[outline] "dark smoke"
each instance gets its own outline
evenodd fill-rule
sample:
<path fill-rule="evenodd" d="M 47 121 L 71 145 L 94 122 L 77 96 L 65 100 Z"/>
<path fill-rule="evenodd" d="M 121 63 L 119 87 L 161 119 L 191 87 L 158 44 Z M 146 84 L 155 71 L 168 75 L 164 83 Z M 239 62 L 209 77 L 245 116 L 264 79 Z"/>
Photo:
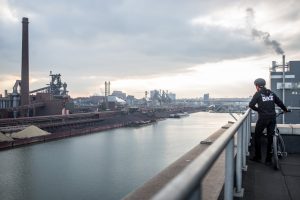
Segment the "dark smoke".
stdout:
<path fill-rule="evenodd" d="M 253 24 L 255 15 L 254 16 L 254 11 L 252 8 L 248 8 L 246 9 L 247 15 L 246 19 L 249 27 L 251 29 L 251 33 L 254 38 L 257 38 L 263 41 L 266 46 L 271 46 L 277 54 L 284 54 L 284 52 L 282 48 L 281 47 L 280 43 L 275 40 L 272 40 L 270 37 L 270 33 L 255 29 Z"/>

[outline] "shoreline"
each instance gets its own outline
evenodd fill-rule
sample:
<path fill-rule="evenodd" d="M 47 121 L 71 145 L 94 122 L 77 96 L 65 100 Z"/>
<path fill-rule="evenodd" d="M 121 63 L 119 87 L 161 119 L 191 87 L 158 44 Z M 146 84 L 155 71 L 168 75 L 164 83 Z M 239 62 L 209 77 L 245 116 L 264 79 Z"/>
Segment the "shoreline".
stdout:
<path fill-rule="evenodd" d="M 34 125 L 45 131 L 51 133 L 50 135 L 40 136 L 22 139 L 15 139 L 12 141 L 0 141 L 0 151 L 24 146 L 34 144 L 57 140 L 58 140 L 70 137 L 85 135 L 123 127 L 138 127 L 143 126 L 150 125 L 159 121 L 167 119 L 170 115 L 178 112 L 178 110 L 174 110 L 170 111 L 164 111 L 124 113 L 117 112 L 113 115 L 109 116 L 105 118 L 91 119 L 84 122 L 76 120 L 71 123 L 61 123 L 57 126 L 52 126 L 50 125 L 46 126 L 42 124 L 34 123 L 29 125 Z M 200 112 L 203 110 L 193 109 L 184 109 L 185 112 L 192 113 Z M 28 126 L 22 126 L 23 129 Z"/>

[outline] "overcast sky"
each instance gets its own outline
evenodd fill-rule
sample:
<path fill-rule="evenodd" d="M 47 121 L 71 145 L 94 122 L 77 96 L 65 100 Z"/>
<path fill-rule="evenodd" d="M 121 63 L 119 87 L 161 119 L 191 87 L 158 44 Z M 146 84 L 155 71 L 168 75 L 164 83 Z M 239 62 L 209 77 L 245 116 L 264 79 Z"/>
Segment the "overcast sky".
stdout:
<path fill-rule="evenodd" d="M 146 90 L 161 89 L 176 93 L 178 98 L 199 97 L 208 92 L 211 97 L 247 97 L 256 92 L 252 81 L 258 77 L 269 79 L 269 70 L 272 60 L 283 62 L 280 53 L 276 52 L 276 48 L 280 48 L 286 55 L 286 60 L 300 60 L 299 48 L 300 44 L 300 1 L 294 0 L 238 0 L 213 0 L 209 1 L 195 0 L 90 0 L 83 1 L 75 0 L 70 1 L 64 0 L 25 0 L 0 0 L 0 93 L 4 93 L 5 88 L 11 93 L 15 80 L 20 79 L 21 67 L 21 45 L 22 17 L 29 17 L 30 81 L 30 91 L 42 87 L 49 83 L 49 71 L 62 74 L 62 80 L 68 84 L 71 97 L 95 95 L 104 93 L 104 81 L 111 81 L 111 91 L 120 90 L 141 98 Z"/>

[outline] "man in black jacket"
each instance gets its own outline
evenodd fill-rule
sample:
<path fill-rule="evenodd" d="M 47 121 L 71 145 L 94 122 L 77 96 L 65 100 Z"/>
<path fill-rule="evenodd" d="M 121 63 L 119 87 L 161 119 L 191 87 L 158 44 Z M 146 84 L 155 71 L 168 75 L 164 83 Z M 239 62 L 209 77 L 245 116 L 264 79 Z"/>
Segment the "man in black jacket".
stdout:
<path fill-rule="evenodd" d="M 288 112 L 288 110 L 281 100 L 280 100 L 278 96 L 270 90 L 265 88 L 266 83 L 264 79 L 258 77 L 254 82 L 257 91 L 254 95 L 252 99 L 249 104 L 249 107 L 253 110 L 258 112 L 258 119 L 256 123 L 254 138 L 255 144 L 255 156 L 250 159 L 257 162 L 261 162 L 261 136 L 265 127 L 267 130 L 267 136 L 268 140 L 267 149 L 267 153 L 265 162 L 268 164 L 271 162 L 271 156 L 272 158 L 271 151 L 272 141 L 272 137 L 274 133 L 276 124 L 276 119 L 275 104 L 279 106 L 283 111 Z"/>

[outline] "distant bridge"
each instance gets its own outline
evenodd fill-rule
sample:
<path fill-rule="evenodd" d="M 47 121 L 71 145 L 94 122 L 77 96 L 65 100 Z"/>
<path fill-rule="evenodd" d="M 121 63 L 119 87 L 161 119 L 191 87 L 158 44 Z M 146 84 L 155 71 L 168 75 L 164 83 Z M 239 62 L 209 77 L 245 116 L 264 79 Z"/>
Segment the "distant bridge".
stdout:
<path fill-rule="evenodd" d="M 250 102 L 251 99 L 249 98 L 214 98 L 212 99 L 207 100 L 199 99 L 179 99 L 176 101 L 181 102 L 191 102 L 208 103 L 216 103 L 214 104 L 219 103 L 240 103 L 244 102 L 246 103 Z"/>

